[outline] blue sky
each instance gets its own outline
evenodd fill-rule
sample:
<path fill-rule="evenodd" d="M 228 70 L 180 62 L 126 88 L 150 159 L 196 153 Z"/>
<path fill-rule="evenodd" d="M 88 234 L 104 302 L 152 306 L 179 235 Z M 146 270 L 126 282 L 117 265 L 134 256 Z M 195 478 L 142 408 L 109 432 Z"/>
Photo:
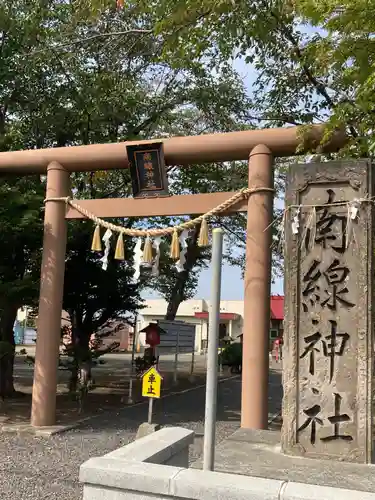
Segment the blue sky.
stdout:
<path fill-rule="evenodd" d="M 231 266 L 227 264 L 224 264 L 222 270 L 222 300 L 243 300 L 244 286 L 241 271 L 238 267 Z M 201 273 L 195 298 L 208 299 L 210 298 L 211 275 L 211 270 L 207 269 Z M 246 65 L 242 60 L 236 60 L 234 66 L 240 74 L 247 88 L 249 95 L 252 91 L 252 84 L 255 78 L 254 73 L 250 65 Z M 283 279 L 278 279 L 272 286 L 272 293 L 277 294 L 283 294 Z M 157 298 L 158 295 L 151 293 L 147 293 L 144 297 L 151 298 Z M 284 204 L 278 202 L 277 206 L 281 206 Z"/>
<path fill-rule="evenodd" d="M 230 266 L 224 263 L 222 270 L 222 300 L 242 300 L 244 293 L 244 286 L 240 268 Z M 244 59 L 237 59 L 234 63 L 234 68 L 238 71 L 244 82 L 250 96 L 252 92 L 252 86 L 255 79 L 255 72 L 250 64 L 245 64 Z M 201 273 L 195 298 L 199 298 L 210 299 L 211 271 L 208 269 Z M 324 30 L 314 27 L 306 25 L 300 25 L 299 29 L 307 35 L 318 34 L 325 35 Z M 272 287 L 272 294 L 283 294 L 283 280 L 282 278 L 275 281 Z M 276 200 L 276 206 L 282 209 L 284 204 L 283 200 Z M 151 298 L 151 295 L 146 296 Z"/>
<path fill-rule="evenodd" d="M 222 300 L 242 300 L 244 295 L 244 286 L 241 271 L 238 267 L 235 267 L 224 264 L 222 270 L 222 287 L 221 291 L 222 295 Z M 237 59 L 234 66 L 242 77 L 247 89 L 248 93 L 252 94 L 252 85 L 255 78 L 255 74 L 250 65 L 245 64 L 243 60 Z M 210 296 L 211 272 L 209 268 L 201 273 L 198 287 L 196 295 L 196 298 L 209 298 Z M 283 280 L 278 278 L 272 286 L 272 293 L 277 294 L 283 294 Z M 279 202 L 276 205 L 281 208 L 284 204 Z"/>

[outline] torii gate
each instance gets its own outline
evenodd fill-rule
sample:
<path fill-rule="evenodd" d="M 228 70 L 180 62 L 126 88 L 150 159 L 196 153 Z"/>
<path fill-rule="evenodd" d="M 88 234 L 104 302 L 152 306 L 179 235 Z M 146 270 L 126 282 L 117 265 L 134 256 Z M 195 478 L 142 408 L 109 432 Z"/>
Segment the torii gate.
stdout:
<path fill-rule="evenodd" d="M 268 426 L 268 375 L 269 365 L 268 348 L 271 263 L 271 229 L 273 206 L 273 157 L 295 155 L 301 140 L 301 130 L 297 127 L 291 127 L 172 138 L 153 142 L 163 142 L 166 165 L 186 165 L 249 159 L 248 188 L 265 188 L 238 203 L 229 210 L 247 212 L 246 265 L 244 281 L 244 306 L 241 427 L 265 430 Z M 36 351 L 32 403 L 31 425 L 38 426 L 54 426 L 56 419 L 56 393 L 67 230 L 66 219 L 83 217 L 79 212 L 59 201 L 50 201 L 45 205 L 44 233 Z M 97 144 L 93 145 L 0 153 L 0 173 L 19 174 L 47 174 L 46 199 L 68 197 L 70 193 L 69 180 L 70 172 L 107 170 L 129 168 L 125 146 L 150 143 L 150 140 L 129 143 Z M 212 193 L 152 199 L 103 199 L 79 201 L 80 205 L 99 217 L 123 217 L 166 216 L 190 214 L 202 214 L 231 197 L 234 193 Z M 312 126 L 306 134 L 303 141 L 307 150 L 319 144 L 324 132 L 324 126 Z M 325 152 L 337 151 L 345 142 L 345 134 L 337 132 L 324 147 Z"/>

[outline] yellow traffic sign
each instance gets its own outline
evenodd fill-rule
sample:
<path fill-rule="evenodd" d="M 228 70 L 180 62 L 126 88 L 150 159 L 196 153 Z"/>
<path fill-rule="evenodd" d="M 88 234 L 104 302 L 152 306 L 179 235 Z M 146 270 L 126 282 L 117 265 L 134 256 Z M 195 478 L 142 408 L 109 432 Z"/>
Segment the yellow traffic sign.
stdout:
<path fill-rule="evenodd" d="M 148 371 L 146 371 L 142 377 L 142 396 L 150 398 L 160 398 L 161 392 L 161 387 L 162 377 L 155 367 L 151 367 Z"/>

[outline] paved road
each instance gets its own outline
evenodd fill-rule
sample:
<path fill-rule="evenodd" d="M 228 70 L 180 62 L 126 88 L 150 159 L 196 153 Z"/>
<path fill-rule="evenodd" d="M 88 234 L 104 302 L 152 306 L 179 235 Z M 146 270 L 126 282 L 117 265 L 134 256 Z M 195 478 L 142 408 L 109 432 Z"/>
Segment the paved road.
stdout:
<path fill-rule="evenodd" d="M 103 364 L 98 364 L 93 370 L 106 371 L 110 371 L 119 370 L 130 371 L 131 363 L 131 354 L 125 353 L 116 353 L 112 354 L 104 355 L 99 359 L 105 363 Z M 21 356 L 16 356 L 15 361 L 15 373 L 21 373 L 30 372 L 33 370 L 33 366 L 25 362 L 25 358 Z M 186 371 L 190 371 L 192 358 L 191 354 L 179 354 L 178 363 L 179 370 Z M 173 353 L 172 355 L 164 355 L 160 356 L 160 365 L 162 369 L 170 371 L 174 368 L 175 357 Z M 205 370 L 206 364 L 206 355 L 195 355 L 194 360 L 194 366 L 197 371 Z M 28 353 L 31 357 L 35 355 L 35 348 L 28 348 Z"/>
<path fill-rule="evenodd" d="M 102 357 L 104 364 L 99 364 L 94 367 L 92 371 L 94 380 L 100 381 L 100 374 L 107 375 L 115 375 L 124 379 L 130 377 L 131 369 L 131 354 L 122 353 L 120 354 L 109 354 Z M 18 356 L 16 358 L 14 372 L 15 382 L 21 384 L 23 391 L 27 390 L 31 391 L 31 387 L 33 378 L 33 372 L 34 366 L 26 363 L 24 357 Z M 159 366 L 161 373 L 172 373 L 175 365 L 174 355 L 165 355 L 160 357 L 160 361 Z M 192 357 L 191 354 L 180 354 L 178 362 L 178 372 L 182 374 L 190 374 Z M 200 355 L 196 355 L 194 365 L 194 373 L 206 373 L 206 356 Z M 58 373 L 58 384 L 66 384 L 69 379 L 70 373 L 66 370 L 60 369 Z"/>
<path fill-rule="evenodd" d="M 77 480 L 79 466 L 90 457 L 102 455 L 133 440 L 138 426 L 147 417 L 147 403 L 104 414 L 84 424 L 78 429 L 49 439 L 5 434 L 0 434 L 0 497 L 9 500 L 59 500 L 63 499 L 82 500 L 81 488 Z M 198 436 L 191 452 L 191 461 L 201 455 L 204 414 L 205 388 L 199 388 L 189 392 L 165 398 L 155 403 L 155 421 L 168 426 L 181 426 L 195 430 Z M 239 427 L 241 382 L 238 377 L 219 383 L 218 401 L 217 443 L 224 439 Z M 279 412 L 281 398 L 280 375 L 273 373 L 270 380 L 270 414 Z"/>

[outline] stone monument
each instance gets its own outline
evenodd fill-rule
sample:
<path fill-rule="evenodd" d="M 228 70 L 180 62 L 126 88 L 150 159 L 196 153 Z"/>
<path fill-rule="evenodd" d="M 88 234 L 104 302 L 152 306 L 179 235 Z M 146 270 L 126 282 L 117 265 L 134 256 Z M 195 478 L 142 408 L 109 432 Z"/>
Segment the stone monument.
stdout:
<path fill-rule="evenodd" d="M 374 208 L 371 198 L 374 194 L 371 164 L 364 160 L 306 164 L 292 166 L 289 173 L 286 197 L 285 236 L 285 315 L 283 361 L 283 385 L 284 389 L 282 443 L 284 453 L 309 457 L 371 464 L 373 446 L 372 427 L 373 283 L 373 218 Z"/>

